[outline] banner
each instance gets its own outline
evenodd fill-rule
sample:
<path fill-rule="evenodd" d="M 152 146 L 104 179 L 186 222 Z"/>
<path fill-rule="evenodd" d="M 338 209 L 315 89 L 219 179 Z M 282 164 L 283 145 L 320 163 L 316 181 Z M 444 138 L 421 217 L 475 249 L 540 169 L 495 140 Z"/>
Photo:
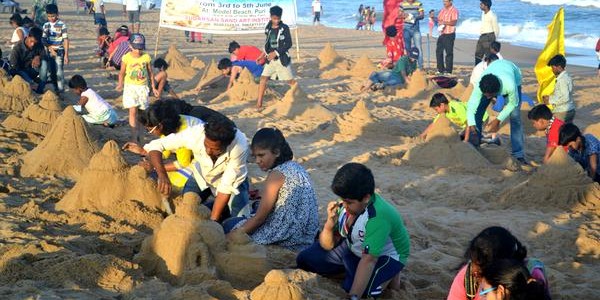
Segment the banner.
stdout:
<path fill-rule="evenodd" d="M 270 7 L 277 5 L 283 9 L 282 21 L 292 29 L 297 27 L 296 21 L 297 17 L 296 0 L 279 0 L 275 1 L 261 0 L 162 0 L 159 26 L 161 27 L 205 33 L 220 34 L 240 34 L 263 33 L 266 25 L 270 20 L 270 15 L 269 11 Z"/>

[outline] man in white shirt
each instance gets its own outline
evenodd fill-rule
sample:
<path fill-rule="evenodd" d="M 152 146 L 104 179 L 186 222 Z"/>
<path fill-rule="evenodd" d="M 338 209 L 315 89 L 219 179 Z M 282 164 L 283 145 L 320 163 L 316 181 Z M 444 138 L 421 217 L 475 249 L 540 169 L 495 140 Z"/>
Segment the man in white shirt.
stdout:
<path fill-rule="evenodd" d="M 139 33 L 140 25 L 140 17 L 142 2 L 142 0 L 123 0 L 123 15 L 128 18 L 131 25 L 132 33 Z"/>
<path fill-rule="evenodd" d="M 477 43 L 475 54 L 475 65 L 479 64 L 482 61 L 485 54 L 490 52 L 490 47 L 491 43 L 495 41 L 499 36 L 499 27 L 496 14 L 491 10 L 492 0 L 480 0 L 480 7 L 482 11 L 481 25 L 480 30 L 480 35 L 479 39 Z"/>
<path fill-rule="evenodd" d="M 205 204 L 211 209 L 211 220 L 222 221 L 230 216 L 237 216 L 248 201 L 247 160 L 250 152 L 246 136 L 234 126 L 233 122 L 224 117 L 213 117 L 204 124 L 195 125 L 183 131 L 152 141 L 144 146 L 145 151 L 148 152 L 148 157 L 158 177 L 158 190 L 166 196 L 171 193 L 171 185 L 162 160 L 162 152 L 166 150 L 176 150 L 183 147 L 192 150 L 194 157 L 192 164 L 193 178 L 189 179 L 183 189 L 183 193 L 192 192 L 198 194 L 204 203 L 210 195 L 214 195 L 214 202 Z"/>
<path fill-rule="evenodd" d="M 320 0 L 313 0 L 312 3 L 312 10 L 314 17 L 313 21 L 313 25 L 319 25 L 320 23 L 320 19 L 322 11 L 322 6 Z"/>

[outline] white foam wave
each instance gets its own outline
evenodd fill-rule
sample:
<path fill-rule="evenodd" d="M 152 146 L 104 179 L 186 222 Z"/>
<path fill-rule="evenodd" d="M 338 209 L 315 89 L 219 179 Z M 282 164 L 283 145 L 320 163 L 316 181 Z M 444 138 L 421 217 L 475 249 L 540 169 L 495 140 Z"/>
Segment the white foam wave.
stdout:
<path fill-rule="evenodd" d="M 582 7 L 593 7 L 600 8 L 600 1 L 598 0 L 521 0 L 521 2 L 529 3 L 537 5 L 542 5 L 546 6 L 555 5 L 568 5 Z"/>

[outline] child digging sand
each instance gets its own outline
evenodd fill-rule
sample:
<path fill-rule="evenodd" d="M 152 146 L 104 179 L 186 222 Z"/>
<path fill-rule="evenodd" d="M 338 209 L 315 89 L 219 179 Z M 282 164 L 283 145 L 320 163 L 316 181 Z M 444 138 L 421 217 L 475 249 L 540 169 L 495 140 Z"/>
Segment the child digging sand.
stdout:
<path fill-rule="evenodd" d="M 574 160 L 578 162 L 591 178 L 595 181 L 600 183 L 600 170 L 598 166 L 600 163 L 600 142 L 596 137 L 591 134 L 582 134 L 577 126 L 571 123 L 567 123 L 560 128 L 559 139 L 560 146 L 568 147 L 568 153 Z"/>
<path fill-rule="evenodd" d="M 166 71 L 169 66 L 167 62 L 162 58 L 158 58 L 154 61 L 153 66 L 157 71 L 154 77 L 155 87 L 158 93 L 156 97 L 160 99 L 163 93 L 163 92 L 167 92 L 172 97 L 177 99 L 179 98 L 170 85 L 168 81 L 168 75 Z"/>
<path fill-rule="evenodd" d="M 546 148 L 545 154 L 543 159 L 543 163 L 547 163 L 556 148 L 559 147 L 559 136 L 560 128 L 564 125 L 564 121 L 559 119 L 554 116 L 548 106 L 544 104 L 540 104 L 532 108 L 528 113 L 528 118 L 532 123 L 533 127 L 538 131 L 544 131 L 546 135 L 547 139 Z"/>
<path fill-rule="evenodd" d="M 153 94 L 158 98 L 158 92 L 155 87 L 155 82 L 152 68 L 150 67 L 151 57 L 142 51 L 145 49 L 145 37 L 141 34 L 132 34 L 129 40 L 130 46 L 132 50 L 123 57 L 119 76 L 119 81 L 116 90 L 123 91 L 123 107 L 129 110 L 129 121 L 132 131 L 132 141 L 140 144 L 140 127 L 137 121 L 138 109 L 145 110 L 149 104 L 149 81 Z"/>
<path fill-rule="evenodd" d="M 77 95 L 80 96 L 79 105 L 87 111 L 87 114 L 83 114 L 82 117 L 87 123 L 94 124 L 100 124 L 109 127 L 113 127 L 116 123 L 118 118 L 116 113 L 108 103 L 99 95 L 95 91 L 88 87 L 84 78 L 79 75 L 74 75 L 70 80 L 68 84 L 69 88 Z"/>

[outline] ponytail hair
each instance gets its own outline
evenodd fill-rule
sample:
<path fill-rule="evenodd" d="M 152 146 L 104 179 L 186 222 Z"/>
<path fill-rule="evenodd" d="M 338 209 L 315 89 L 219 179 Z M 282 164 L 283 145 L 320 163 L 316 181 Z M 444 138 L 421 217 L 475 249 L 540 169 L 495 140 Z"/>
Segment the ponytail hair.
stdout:
<path fill-rule="evenodd" d="M 493 287 L 503 286 L 508 293 L 508 297 L 505 299 L 516 300 L 545 300 L 546 297 L 544 285 L 532 278 L 529 272 L 521 260 L 507 259 L 501 259 L 493 262 L 482 269 L 483 278 Z"/>
<path fill-rule="evenodd" d="M 267 149 L 274 153 L 278 153 L 279 155 L 276 159 L 271 169 L 293 159 L 293 152 L 281 131 L 275 128 L 263 128 L 258 130 L 254 136 L 251 143 L 251 149 Z"/>

